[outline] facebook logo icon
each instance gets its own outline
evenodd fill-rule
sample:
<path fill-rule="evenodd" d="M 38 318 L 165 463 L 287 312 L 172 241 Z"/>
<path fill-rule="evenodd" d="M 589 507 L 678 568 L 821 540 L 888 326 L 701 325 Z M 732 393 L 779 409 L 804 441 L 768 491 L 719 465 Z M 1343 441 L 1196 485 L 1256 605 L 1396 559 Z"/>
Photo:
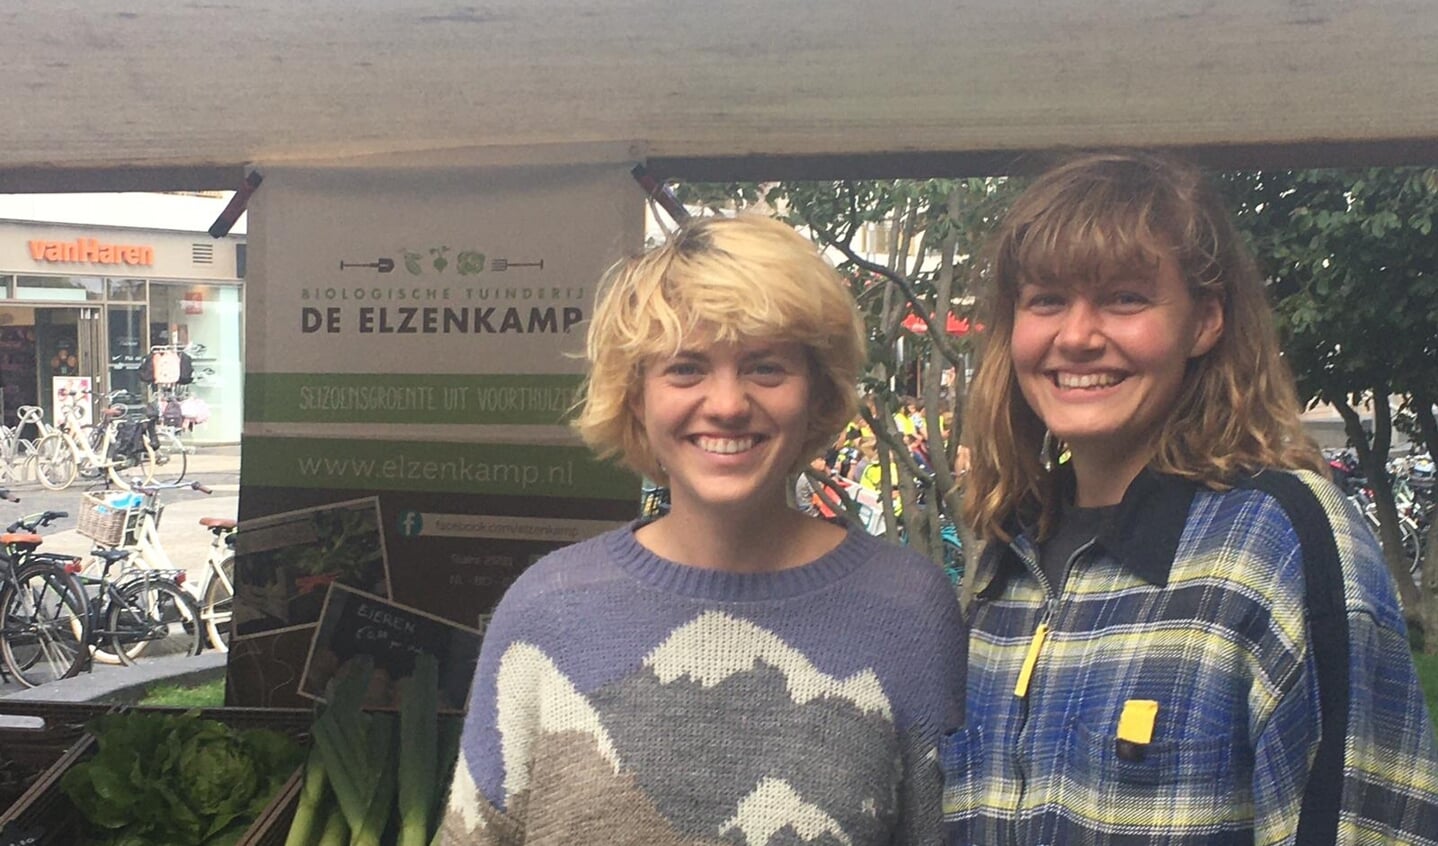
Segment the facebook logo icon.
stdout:
<path fill-rule="evenodd" d="M 423 519 L 421 513 L 416 511 L 405 511 L 400 514 L 398 521 L 398 525 L 401 536 L 408 537 L 418 536 L 421 532 L 423 527 Z"/>

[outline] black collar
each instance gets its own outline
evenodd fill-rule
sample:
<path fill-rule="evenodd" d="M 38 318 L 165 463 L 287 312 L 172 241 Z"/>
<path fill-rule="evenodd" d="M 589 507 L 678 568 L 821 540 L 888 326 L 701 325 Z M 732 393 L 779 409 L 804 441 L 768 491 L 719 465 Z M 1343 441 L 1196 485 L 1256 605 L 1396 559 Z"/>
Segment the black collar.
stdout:
<path fill-rule="evenodd" d="M 1095 543 L 1137 576 L 1156 586 L 1166 585 L 1193 499 L 1201 487 L 1199 483 L 1179 477 L 1160 474 L 1146 467 L 1129 485 L 1114 515 L 1103 523 Z M 1012 544 L 994 543 L 986 549 L 975 574 L 976 596 L 994 598 L 1011 575 L 1025 568 Z"/>

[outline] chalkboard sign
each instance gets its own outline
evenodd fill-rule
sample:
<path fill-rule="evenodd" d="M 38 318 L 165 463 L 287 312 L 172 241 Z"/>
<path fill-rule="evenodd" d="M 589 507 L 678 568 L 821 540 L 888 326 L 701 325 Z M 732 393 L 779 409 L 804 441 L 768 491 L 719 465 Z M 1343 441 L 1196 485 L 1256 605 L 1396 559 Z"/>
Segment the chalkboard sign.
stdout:
<path fill-rule="evenodd" d="M 372 656 L 376 670 L 365 705 L 374 708 L 397 708 L 396 681 L 412 674 L 416 655 L 429 654 L 436 658 L 440 669 L 440 707 L 449 712 L 463 711 L 479 650 L 481 634 L 431 614 L 335 583 L 330 587 L 312 643 L 299 693 L 322 700 L 325 685 L 336 669 L 358 653 Z"/>

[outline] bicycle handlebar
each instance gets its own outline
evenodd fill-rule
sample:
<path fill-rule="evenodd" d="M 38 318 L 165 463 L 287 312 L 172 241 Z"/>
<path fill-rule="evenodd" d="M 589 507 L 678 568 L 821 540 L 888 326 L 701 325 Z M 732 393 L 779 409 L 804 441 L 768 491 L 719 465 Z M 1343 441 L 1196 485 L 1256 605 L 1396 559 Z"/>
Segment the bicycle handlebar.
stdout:
<path fill-rule="evenodd" d="M 27 532 L 34 533 L 37 529 L 45 527 L 56 520 L 67 518 L 70 513 L 63 511 L 47 511 L 21 518 L 10 525 L 5 531 L 14 533 L 23 530 Z"/>
<path fill-rule="evenodd" d="M 131 490 L 146 496 L 156 496 L 160 491 L 167 490 L 190 489 L 209 495 L 213 490 L 196 480 L 189 482 L 180 482 L 155 485 L 130 485 Z"/>

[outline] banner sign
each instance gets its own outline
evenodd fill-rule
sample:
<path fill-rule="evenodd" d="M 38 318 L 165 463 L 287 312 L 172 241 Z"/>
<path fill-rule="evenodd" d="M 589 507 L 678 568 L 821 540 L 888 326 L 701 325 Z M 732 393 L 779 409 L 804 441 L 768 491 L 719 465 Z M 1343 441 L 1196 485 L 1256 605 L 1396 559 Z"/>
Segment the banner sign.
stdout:
<path fill-rule="evenodd" d="M 467 170 L 262 168 L 266 179 L 249 204 L 247 356 L 235 629 L 229 661 L 229 705 L 303 707 L 316 690 L 300 682 L 311 654 L 332 657 L 347 640 L 316 640 L 324 613 L 343 631 L 360 595 L 478 636 L 500 595 L 521 571 L 547 552 L 621 524 L 635 515 L 639 481 L 611 463 L 598 462 L 565 426 L 583 377 L 583 344 L 598 282 L 608 265 L 641 247 L 644 199 L 623 164 L 607 166 Z M 328 546 L 341 516 L 359 526 L 361 511 L 372 528 L 373 550 L 343 553 L 364 563 L 315 562 L 303 548 Z"/>

